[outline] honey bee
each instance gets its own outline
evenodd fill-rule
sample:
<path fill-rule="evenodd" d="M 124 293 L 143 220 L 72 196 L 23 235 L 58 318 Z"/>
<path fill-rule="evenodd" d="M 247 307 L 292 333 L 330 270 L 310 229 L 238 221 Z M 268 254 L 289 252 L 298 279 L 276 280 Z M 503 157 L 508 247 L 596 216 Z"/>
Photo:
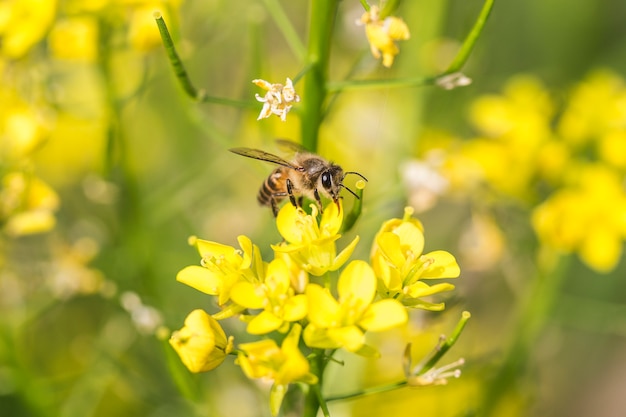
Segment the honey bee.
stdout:
<path fill-rule="evenodd" d="M 231 152 L 247 157 L 280 165 L 268 177 L 264 182 L 259 191 L 257 197 L 258 202 L 262 205 L 271 207 L 274 216 L 278 215 L 278 203 L 288 197 L 291 203 L 296 207 L 301 206 L 303 196 L 315 201 L 322 213 L 322 207 L 320 194 L 332 200 L 336 204 L 338 204 L 340 189 L 344 188 L 358 199 L 358 195 L 343 184 L 344 177 L 349 174 L 357 175 L 367 182 L 365 177 L 357 172 L 350 171 L 346 172 L 338 165 L 328 161 L 320 156 L 309 152 L 295 143 L 284 140 L 278 140 L 280 144 L 290 147 L 296 151 L 292 162 L 275 155 L 261 150 L 249 148 L 231 148 Z"/>

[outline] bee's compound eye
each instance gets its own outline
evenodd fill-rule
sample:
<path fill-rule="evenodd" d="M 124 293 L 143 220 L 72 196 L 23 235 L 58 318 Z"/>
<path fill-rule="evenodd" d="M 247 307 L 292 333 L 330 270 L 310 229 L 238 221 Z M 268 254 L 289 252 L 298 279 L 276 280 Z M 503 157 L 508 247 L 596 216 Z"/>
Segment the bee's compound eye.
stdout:
<path fill-rule="evenodd" d="M 324 172 L 322 175 L 321 179 L 323 187 L 326 189 L 331 189 L 332 187 L 332 181 L 331 176 L 328 172 Z"/>

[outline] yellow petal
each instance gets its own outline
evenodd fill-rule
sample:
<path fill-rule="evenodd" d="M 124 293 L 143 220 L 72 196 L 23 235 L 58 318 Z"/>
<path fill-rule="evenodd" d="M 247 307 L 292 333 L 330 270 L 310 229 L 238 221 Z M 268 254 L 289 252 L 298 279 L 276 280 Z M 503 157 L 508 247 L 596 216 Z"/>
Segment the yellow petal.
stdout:
<path fill-rule="evenodd" d="M 369 331 L 382 331 L 406 323 L 408 319 L 408 316 L 405 308 L 401 303 L 396 300 L 390 299 L 384 299 L 373 304 L 368 308 L 358 324 L 363 328 Z"/>
<path fill-rule="evenodd" d="M 283 323 L 282 319 L 277 317 L 273 314 L 267 311 L 263 311 L 251 320 L 248 324 L 246 331 L 251 334 L 257 335 L 261 334 L 265 334 L 278 329 Z"/>
<path fill-rule="evenodd" d="M 256 309 L 263 308 L 266 299 L 259 292 L 256 285 L 249 282 L 241 281 L 234 285 L 231 291 L 230 296 L 231 300 L 238 304 L 247 308 Z"/>
<path fill-rule="evenodd" d="M 196 239 L 195 243 L 199 253 L 200 253 L 201 257 L 207 259 L 213 257 L 218 257 L 223 256 L 228 258 L 226 259 L 231 259 L 233 255 L 236 255 L 237 253 L 236 249 L 230 246 L 217 243 L 201 239 Z"/>
<path fill-rule="evenodd" d="M 192 287 L 202 292 L 212 295 L 219 295 L 222 280 L 208 269 L 200 266 L 189 266 L 178 272 L 176 280 Z"/>
<path fill-rule="evenodd" d="M 237 239 L 240 246 L 243 252 L 243 261 L 240 268 L 248 268 L 252 263 L 252 258 L 255 253 L 254 248 L 252 241 L 248 237 L 244 235 L 240 235 Z M 257 253 L 258 255 L 258 248 Z"/>
<path fill-rule="evenodd" d="M 309 284 L 306 290 L 307 301 L 309 306 L 308 317 L 310 322 L 320 327 L 328 327 L 333 326 L 338 318 L 340 307 L 337 301 L 333 297 L 328 290 L 316 284 Z"/>
<path fill-rule="evenodd" d="M 284 320 L 289 321 L 295 321 L 300 320 L 306 317 L 308 311 L 307 308 L 308 304 L 306 295 L 300 294 L 289 298 L 285 303 L 283 307 L 284 311 L 283 316 Z"/>
<path fill-rule="evenodd" d="M 622 242 L 620 237 L 616 232 L 605 227 L 596 227 L 589 230 L 588 234 L 582 243 L 579 253 L 582 260 L 590 267 L 598 272 L 607 273 L 615 268 L 620 259 L 622 251 Z"/>
<path fill-rule="evenodd" d="M 360 239 L 359 236 L 356 236 L 351 243 L 342 250 L 335 258 L 329 271 L 334 271 L 338 269 L 345 264 L 352 254 L 358 243 Z"/>
<path fill-rule="evenodd" d="M 455 286 L 448 283 L 444 283 L 433 285 L 429 285 L 421 281 L 417 281 L 417 282 L 411 285 L 406 288 L 406 294 L 408 297 L 415 298 L 423 297 L 427 296 L 441 292 L 454 290 Z"/>
<path fill-rule="evenodd" d="M 270 391 L 269 399 L 270 407 L 270 411 L 272 416 L 276 416 L 278 415 L 284 398 L 287 392 L 288 388 L 288 384 L 278 384 L 274 383 Z"/>
<path fill-rule="evenodd" d="M 402 251 L 400 244 L 400 238 L 397 234 L 390 232 L 386 232 L 378 235 L 376 241 L 378 249 L 383 256 L 392 264 L 398 268 L 401 268 L 404 264 L 406 260 Z"/>
<path fill-rule="evenodd" d="M 357 299 L 361 301 L 363 306 L 369 305 L 374 298 L 376 290 L 376 280 L 373 269 L 366 262 L 359 260 L 354 260 L 342 271 L 337 284 L 337 290 L 340 301 L 348 299 Z"/>
<path fill-rule="evenodd" d="M 320 233 L 324 236 L 332 236 L 336 235 L 339 231 L 341 227 L 343 220 L 343 209 L 342 200 L 338 200 L 339 207 L 335 204 L 329 204 L 324 211 L 320 223 Z"/>
<path fill-rule="evenodd" d="M 356 326 L 344 326 L 346 327 L 328 329 L 328 336 L 340 346 L 351 352 L 359 350 L 365 344 L 365 336 L 362 330 L 361 330 Z"/>
<path fill-rule="evenodd" d="M 282 293 L 286 292 L 290 285 L 290 272 L 288 267 L 285 261 L 281 258 L 277 258 L 270 262 L 266 272 L 266 276 L 265 281 L 270 288 L 275 292 Z"/>
<path fill-rule="evenodd" d="M 299 227 L 298 222 L 301 222 L 306 216 L 303 211 L 298 209 L 291 204 L 285 204 L 280 210 L 276 219 L 276 225 L 280 234 L 287 242 L 294 243 L 300 243 L 304 241 L 303 229 Z"/>
<path fill-rule="evenodd" d="M 21 236 L 45 232 L 53 229 L 56 224 L 56 219 L 51 211 L 44 210 L 33 210 L 19 213 L 10 216 L 4 227 L 4 231 L 11 236 Z"/>
<path fill-rule="evenodd" d="M 460 269 L 453 255 L 445 251 L 434 251 L 427 254 L 423 255 L 422 259 L 427 259 L 432 260 L 433 263 L 421 273 L 421 278 L 431 279 L 442 278 L 457 278 L 460 274 Z"/>
<path fill-rule="evenodd" d="M 418 256 L 423 253 L 424 243 L 424 237 L 423 233 L 416 225 L 411 222 L 406 221 L 399 225 L 399 226 L 392 231 L 400 237 L 400 243 L 403 248 L 408 247 L 414 256 Z"/>
<path fill-rule="evenodd" d="M 169 343 L 176 351 L 187 368 L 192 372 L 201 372 L 210 370 L 218 366 L 225 359 L 228 342 L 225 334 L 218 322 L 202 310 L 198 309 L 191 312 L 187 317 L 183 328 L 173 333 Z"/>
<path fill-rule="evenodd" d="M 342 347 L 338 342 L 330 338 L 328 334 L 328 330 L 326 329 L 319 328 L 312 324 L 310 324 L 304 329 L 303 338 L 304 341 L 307 346 L 315 348 L 328 349 L 336 349 Z"/>

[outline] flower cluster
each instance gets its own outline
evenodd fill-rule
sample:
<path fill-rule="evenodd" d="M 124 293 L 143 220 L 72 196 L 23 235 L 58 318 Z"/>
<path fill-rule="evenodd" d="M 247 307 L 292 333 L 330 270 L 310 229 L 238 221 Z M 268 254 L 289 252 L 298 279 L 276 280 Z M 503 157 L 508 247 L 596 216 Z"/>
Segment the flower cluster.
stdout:
<path fill-rule="evenodd" d="M 53 228 L 56 222 L 54 212 L 59 208 L 59 199 L 54 189 L 35 174 L 32 160 L 37 151 L 48 138 L 50 122 L 46 116 L 46 106 L 40 103 L 28 103 L 8 84 L 3 83 L 0 89 L 3 105 L 0 111 L 0 228 L 11 237 L 47 231 Z"/>
<path fill-rule="evenodd" d="M 271 392 L 272 413 L 276 414 L 289 384 L 297 382 L 316 384 L 319 377 L 311 369 L 307 354 L 319 355 L 341 349 L 367 356 L 377 356 L 377 351 L 366 343 L 365 332 L 380 332 L 406 323 L 408 319 L 407 307 L 434 310 L 443 310 L 443 303 L 432 304 L 422 298 L 454 288 L 449 284 L 428 285 L 422 280 L 457 277 L 460 269 L 451 253 L 439 251 L 423 254 L 424 240 L 422 224 L 411 217 L 412 210 L 407 209 L 403 219 L 393 219 L 384 223 L 376 238 L 370 262 L 349 259 L 358 241 L 358 236 L 337 254 L 337 243 L 343 220 L 343 207 L 340 199 L 338 204 L 330 203 L 319 217 L 316 205 L 311 204 L 311 214 L 290 204 L 284 205 L 277 215 L 277 227 L 284 240 L 281 244 L 273 245 L 274 259 L 267 263 L 260 256 L 260 249 L 244 236 L 239 237 L 240 249 L 195 238 L 190 239 L 201 255 L 201 265 L 188 266 L 178 273 L 177 280 L 215 297 L 222 310 L 211 317 L 198 309 L 190 314 L 183 328 L 172 335 L 171 343 L 191 372 L 207 371 L 218 365 L 231 350 L 237 354 L 237 362 L 248 377 L 269 379 L 274 383 Z M 236 315 L 247 323 L 247 332 L 252 335 L 276 335 L 283 343 L 277 343 L 274 337 L 238 345 L 235 349 L 217 321 Z M 341 270 L 335 283 L 332 271 Z"/>
<path fill-rule="evenodd" d="M 572 90 L 564 106 L 558 107 L 545 87 L 535 78 L 527 76 L 515 77 L 506 85 L 502 94 L 479 97 L 471 107 L 471 119 L 479 135 L 471 140 L 441 139 L 441 135 L 436 135 L 437 149 L 431 148 L 426 153 L 439 156 L 437 165 L 432 167 L 447 179 L 446 188 L 465 191 L 472 195 L 483 195 L 487 193 L 531 207 L 532 227 L 544 246 L 565 253 L 577 253 L 582 261 L 597 272 L 608 272 L 615 268 L 621 257 L 623 243 L 626 238 L 626 212 L 624 184 L 626 173 L 626 85 L 620 77 L 608 71 L 597 71 Z M 447 150 L 439 147 L 445 142 Z"/>
<path fill-rule="evenodd" d="M 391 67 L 397 54 L 399 54 L 399 49 L 395 42 L 401 40 L 408 40 L 411 36 L 407 25 L 401 18 L 390 16 L 381 18 L 380 13 L 380 8 L 374 4 L 369 11 L 364 12 L 360 19 L 357 23 L 365 26 L 365 32 L 370 45 L 372 55 L 377 59 L 382 58 L 382 65 L 388 68 Z"/>

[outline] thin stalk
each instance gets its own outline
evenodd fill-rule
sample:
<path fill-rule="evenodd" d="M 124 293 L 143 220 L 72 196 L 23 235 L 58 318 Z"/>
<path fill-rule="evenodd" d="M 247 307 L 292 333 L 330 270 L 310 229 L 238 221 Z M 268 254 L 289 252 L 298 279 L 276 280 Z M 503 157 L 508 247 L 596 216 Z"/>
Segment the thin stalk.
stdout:
<path fill-rule="evenodd" d="M 469 57 L 474 47 L 477 40 L 482 32 L 490 14 L 495 0 L 486 0 L 477 19 L 468 35 L 466 37 L 459 51 L 448 68 L 445 73 L 448 74 L 459 71 L 465 64 Z"/>
<path fill-rule="evenodd" d="M 165 22 L 160 12 L 155 11 L 153 15 L 157 24 L 166 53 L 176 76 L 185 92 L 193 99 L 200 100 L 205 93 L 201 90 L 196 89 L 192 83 L 174 45 L 172 38 Z"/>
<path fill-rule="evenodd" d="M 285 40 L 294 54 L 300 62 L 304 61 L 306 54 L 306 49 L 293 25 L 278 0 L 263 0 L 266 8 L 270 14 L 276 25 L 281 32 Z"/>
<path fill-rule="evenodd" d="M 353 392 L 348 394 L 340 395 L 329 397 L 325 400 L 328 402 L 364 397 L 370 395 L 382 393 L 391 391 L 407 386 L 408 382 L 405 380 L 397 382 L 391 384 L 378 386 L 374 387 Z"/>
<path fill-rule="evenodd" d="M 302 92 L 302 107 L 301 134 L 303 146 L 313 152 L 317 151 L 319 130 L 323 119 L 324 109 L 323 109 L 327 94 L 326 85 L 329 61 L 331 41 L 339 0 L 315 0 L 310 2 L 309 37 L 307 51 L 307 65 L 309 69 L 304 79 L 304 84 Z"/>
<path fill-rule="evenodd" d="M 329 416 L 326 402 L 321 394 L 321 386 L 322 388 L 324 370 L 327 363 L 324 358 L 324 349 L 315 349 L 314 354 L 309 357 L 310 363 L 310 368 L 311 372 L 318 377 L 318 381 L 316 385 L 311 386 L 306 395 L 304 403 L 303 417 L 316 417 L 321 406 L 324 410 L 325 416 Z"/>
<path fill-rule="evenodd" d="M 166 53 L 175 75 L 186 94 L 193 99 L 197 101 L 237 107 L 252 108 L 259 105 L 254 101 L 245 101 L 209 96 L 204 89 L 197 89 L 193 84 L 182 61 L 179 56 L 167 26 L 159 11 L 155 12 L 154 17 L 159 30 Z"/>
<path fill-rule="evenodd" d="M 418 375 L 424 374 L 434 368 L 438 362 L 456 342 L 464 329 L 471 315 L 468 311 L 464 311 L 451 336 L 445 339 L 445 340 L 438 348 L 424 365 Z M 389 384 L 363 389 L 352 393 L 333 396 L 326 399 L 327 402 L 357 398 L 391 391 L 401 388 L 408 385 L 408 380 L 404 380 Z M 407 351 L 411 348 L 407 347 Z"/>
<path fill-rule="evenodd" d="M 427 372 L 431 369 L 435 367 L 438 362 L 456 342 L 466 325 L 471 316 L 470 312 L 464 311 L 461 316 L 461 318 L 451 336 L 445 339 L 443 343 L 427 363 L 423 366 L 422 370 L 419 374 L 423 374 Z"/>

